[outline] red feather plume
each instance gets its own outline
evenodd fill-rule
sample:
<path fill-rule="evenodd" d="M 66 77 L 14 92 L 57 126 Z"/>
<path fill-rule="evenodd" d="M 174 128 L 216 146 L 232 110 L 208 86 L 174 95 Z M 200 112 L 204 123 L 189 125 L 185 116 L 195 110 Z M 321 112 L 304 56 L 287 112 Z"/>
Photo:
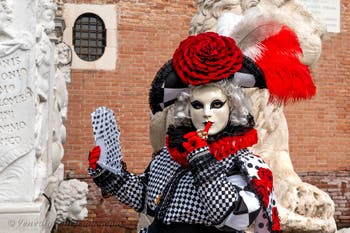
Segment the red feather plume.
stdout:
<path fill-rule="evenodd" d="M 259 43 L 259 49 L 261 50 L 259 54 L 254 60 L 263 71 L 266 81 L 267 87 L 271 96 L 271 101 L 275 101 L 285 103 L 289 100 L 309 99 L 316 94 L 316 88 L 314 84 L 308 67 L 300 62 L 299 57 L 302 56 L 302 51 L 296 34 L 286 26 L 282 26 L 279 32 L 265 39 Z"/>

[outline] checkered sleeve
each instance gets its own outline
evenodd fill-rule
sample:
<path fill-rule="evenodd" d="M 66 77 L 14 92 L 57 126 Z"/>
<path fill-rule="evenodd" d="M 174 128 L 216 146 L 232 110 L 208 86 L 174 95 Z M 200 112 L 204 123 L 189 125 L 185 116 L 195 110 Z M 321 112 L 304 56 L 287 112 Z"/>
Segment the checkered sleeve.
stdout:
<path fill-rule="evenodd" d="M 134 209 L 139 212 L 143 210 L 145 199 L 147 181 L 148 171 L 138 176 L 128 172 L 124 169 L 122 169 L 121 174 L 117 175 L 109 171 L 98 166 L 96 170 L 89 168 L 88 172 L 92 176 L 95 183 L 101 190 L 103 197 L 115 196 L 118 200 Z"/>
<path fill-rule="evenodd" d="M 198 194 L 206 207 L 207 212 L 214 225 L 221 230 L 228 231 L 245 231 L 256 217 L 260 209 L 260 205 L 258 199 L 254 193 L 246 190 L 227 175 L 224 166 L 211 155 L 207 147 L 204 147 L 196 150 L 189 155 L 189 160 L 191 167 L 191 171 L 193 175 Z"/>

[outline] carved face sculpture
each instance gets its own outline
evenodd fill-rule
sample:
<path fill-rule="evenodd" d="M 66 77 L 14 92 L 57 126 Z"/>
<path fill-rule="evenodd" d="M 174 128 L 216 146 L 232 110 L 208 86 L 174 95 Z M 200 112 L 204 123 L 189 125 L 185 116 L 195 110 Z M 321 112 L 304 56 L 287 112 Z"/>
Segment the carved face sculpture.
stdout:
<path fill-rule="evenodd" d="M 51 0 L 39 0 L 38 7 L 39 9 L 37 13 L 38 20 L 39 24 L 43 27 L 46 33 L 48 33 L 52 32 L 55 28 L 54 17 L 55 19 L 55 13 L 56 7 L 55 3 Z"/>
<path fill-rule="evenodd" d="M 85 216 L 86 218 L 88 214 L 88 211 L 86 207 L 87 203 L 86 198 L 82 198 L 84 199 L 80 199 L 73 202 L 69 209 L 69 214 L 67 217 L 70 221 L 74 222 L 84 220 Z"/>
<path fill-rule="evenodd" d="M 53 20 L 54 20 L 55 15 L 54 11 L 50 9 L 46 9 L 43 13 L 41 18 L 44 26 L 45 30 L 49 32 L 53 31 L 55 29 L 55 25 Z"/>
<path fill-rule="evenodd" d="M 57 45 L 56 55 L 57 63 L 60 65 L 68 65 L 71 61 L 71 52 L 70 48 L 67 44 L 63 43 L 61 43 Z"/>
<path fill-rule="evenodd" d="M 209 84 L 202 86 L 193 89 L 191 98 L 190 99 L 190 104 L 189 109 L 192 122 L 196 129 L 204 129 L 206 122 L 211 121 L 212 125 L 209 130 L 208 134 L 213 135 L 217 134 L 225 128 L 229 120 L 230 111 L 227 97 L 219 87 Z"/>

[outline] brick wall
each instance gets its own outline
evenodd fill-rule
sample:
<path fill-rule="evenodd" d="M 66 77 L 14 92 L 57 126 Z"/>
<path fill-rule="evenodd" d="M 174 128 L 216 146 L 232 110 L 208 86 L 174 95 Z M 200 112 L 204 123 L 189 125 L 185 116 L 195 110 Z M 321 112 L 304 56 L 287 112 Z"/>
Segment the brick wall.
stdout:
<path fill-rule="evenodd" d="M 148 93 L 151 82 L 157 71 L 172 55 L 179 42 L 188 35 L 188 28 L 192 17 L 196 9 L 195 0 L 152 0 L 122 1 L 64 1 L 68 3 L 116 4 L 117 13 L 117 22 L 118 58 L 115 71 L 100 71 L 72 70 L 72 82 L 69 86 L 69 106 L 68 119 L 66 123 L 67 131 L 67 142 L 65 146 L 65 155 L 64 159 L 66 178 L 77 178 L 89 183 L 88 205 L 89 213 L 87 220 L 76 226 L 60 225 L 56 232 L 65 232 L 85 233 L 95 232 L 100 233 L 130 232 L 130 229 L 135 229 L 137 214 L 132 210 L 127 208 L 113 198 L 102 199 L 99 191 L 87 175 L 87 153 L 94 146 L 90 121 L 90 114 L 97 106 L 107 106 L 114 110 L 121 132 L 121 144 L 125 162 L 131 172 L 140 173 L 145 169 L 151 157 L 152 151 L 148 135 L 149 119 Z"/>
<path fill-rule="evenodd" d="M 350 166 L 350 156 L 348 148 L 350 144 L 349 136 L 350 130 L 350 91 L 348 83 L 350 63 L 350 50 L 344 48 L 350 48 L 350 22 L 349 1 L 341 1 L 341 33 L 337 34 L 331 33 L 324 38 L 323 49 L 320 60 L 312 70 L 317 90 L 316 96 L 312 100 L 288 105 L 285 110 L 289 128 L 290 146 L 291 159 L 297 171 L 329 171 L 344 170 Z"/>
<path fill-rule="evenodd" d="M 148 137 L 149 118 L 148 95 L 149 86 L 156 72 L 171 56 L 180 41 L 187 36 L 187 32 L 190 21 L 196 9 L 195 0 L 121 0 L 117 1 L 105 0 L 88 1 L 78 0 L 67 0 L 66 3 L 115 4 L 117 9 L 118 47 L 117 65 L 115 71 L 100 71 L 72 70 L 72 82 L 69 87 L 69 108 L 67 126 L 67 140 L 64 161 L 66 178 L 77 178 L 89 183 L 88 205 L 89 213 L 87 220 L 76 226 L 60 225 L 56 231 L 61 233 L 120 232 L 134 232 L 137 214 L 112 198 L 102 199 L 98 190 L 87 175 L 87 152 L 93 147 L 93 139 L 90 124 L 90 114 L 97 106 L 108 106 L 114 110 L 121 129 L 121 140 L 124 157 L 130 171 L 136 173 L 142 172 L 151 158 L 151 148 Z M 350 143 L 349 136 L 350 124 L 349 89 L 346 79 L 350 65 L 349 36 L 349 16 L 348 3 L 342 0 L 341 15 L 341 33 L 327 36 L 320 61 L 313 70 L 318 95 L 310 101 L 288 105 L 285 110 L 289 127 L 291 156 L 296 172 L 302 172 L 304 180 L 312 182 L 329 192 L 335 192 L 334 197 L 340 199 L 336 214 L 338 223 L 350 226 L 348 220 L 340 219 L 350 217 L 349 207 L 343 206 L 344 202 L 340 194 L 344 188 L 343 178 L 337 176 L 338 172 L 327 172 L 345 170 L 350 166 L 350 158 L 347 148 Z M 333 174 L 338 181 L 337 187 L 331 186 L 332 176 L 323 183 L 317 182 L 320 174 Z M 347 191 L 349 188 L 349 181 L 344 178 Z M 340 191 L 332 191 L 332 187 Z"/>
<path fill-rule="evenodd" d="M 350 225 L 350 170 L 345 171 L 327 172 L 304 172 L 299 174 L 303 181 L 314 185 L 318 187 L 324 191 L 328 193 L 333 200 L 335 204 L 335 217 L 338 228 L 349 227 Z"/>

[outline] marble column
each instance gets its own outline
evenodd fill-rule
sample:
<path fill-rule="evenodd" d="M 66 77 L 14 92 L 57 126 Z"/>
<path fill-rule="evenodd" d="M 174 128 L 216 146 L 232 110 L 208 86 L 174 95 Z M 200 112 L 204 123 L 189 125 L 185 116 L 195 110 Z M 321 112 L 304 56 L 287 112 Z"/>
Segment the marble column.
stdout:
<path fill-rule="evenodd" d="M 0 223 L 1 231 L 9 233 L 18 232 L 45 232 L 49 233 L 54 225 L 57 215 L 54 200 L 55 194 L 63 180 L 63 165 L 61 161 L 64 154 L 63 145 L 66 138 L 66 131 L 64 125 L 67 115 L 68 94 L 66 87 L 70 80 L 71 49 L 62 42 L 62 36 L 64 28 L 64 20 L 55 11 L 62 8 L 62 1 L 58 2 L 59 8 L 54 0 L 0 0 Z M 87 192 L 87 186 L 83 185 L 82 193 Z"/>

